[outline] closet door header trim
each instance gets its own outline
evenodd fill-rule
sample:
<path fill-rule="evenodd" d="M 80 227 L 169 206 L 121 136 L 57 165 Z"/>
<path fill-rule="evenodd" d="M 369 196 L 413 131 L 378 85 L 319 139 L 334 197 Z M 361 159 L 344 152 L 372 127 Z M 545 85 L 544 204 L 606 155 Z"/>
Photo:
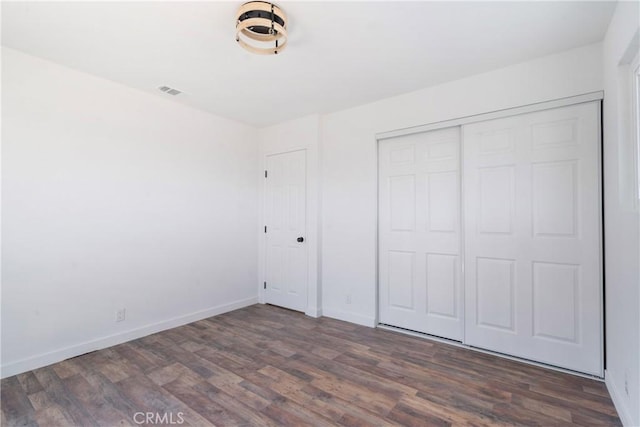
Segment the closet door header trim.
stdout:
<path fill-rule="evenodd" d="M 511 108 L 453 119 L 416 126 L 384 132 L 377 133 L 376 138 L 378 141 L 412 134 L 419 133 L 450 127 L 459 126 L 481 121 L 485 121 L 512 116 L 567 106 L 583 103 L 602 100 L 604 97 L 604 91 L 598 91 L 581 95 L 563 98 Z"/>

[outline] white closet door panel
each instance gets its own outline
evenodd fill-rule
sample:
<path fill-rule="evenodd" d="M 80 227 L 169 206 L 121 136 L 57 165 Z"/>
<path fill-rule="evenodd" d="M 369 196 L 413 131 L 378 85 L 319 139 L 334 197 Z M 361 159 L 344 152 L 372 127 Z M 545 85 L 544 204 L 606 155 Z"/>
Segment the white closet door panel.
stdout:
<path fill-rule="evenodd" d="M 462 299 L 460 245 L 460 190 L 459 153 L 460 149 L 459 128 L 451 128 L 437 131 L 395 138 L 381 142 L 379 148 L 379 322 L 458 340 L 462 340 Z"/>
<path fill-rule="evenodd" d="M 465 231 L 465 340 L 467 344 L 595 375 L 602 375 L 602 301 L 600 219 L 599 104 L 594 102 L 463 126 Z"/>

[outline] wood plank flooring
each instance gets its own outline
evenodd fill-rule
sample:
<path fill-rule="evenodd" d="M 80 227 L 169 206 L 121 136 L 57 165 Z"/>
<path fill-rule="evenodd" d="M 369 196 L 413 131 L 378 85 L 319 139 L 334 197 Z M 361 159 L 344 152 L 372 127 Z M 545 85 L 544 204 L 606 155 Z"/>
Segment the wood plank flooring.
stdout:
<path fill-rule="evenodd" d="M 336 426 L 371 426 L 524 425 L 529 426 L 594 425 L 621 425 L 603 382 L 556 372 L 399 333 L 363 327 L 327 318 L 313 319 L 302 314 L 270 306 L 255 305 L 250 307 L 190 324 L 2 380 L 1 421 L 2 426 L 106 426 L 129 425 L 250 426 Z"/>

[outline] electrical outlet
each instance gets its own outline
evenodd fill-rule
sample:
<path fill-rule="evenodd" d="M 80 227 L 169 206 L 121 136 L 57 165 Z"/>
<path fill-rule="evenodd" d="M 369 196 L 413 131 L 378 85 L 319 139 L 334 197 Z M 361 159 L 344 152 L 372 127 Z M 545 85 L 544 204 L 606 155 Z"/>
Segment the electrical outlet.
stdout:
<path fill-rule="evenodd" d="M 126 310 L 125 308 L 121 308 L 116 311 L 116 317 L 115 321 L 117 322 L 121 322 L 125 320 L 126 316 Z"/>
<path fill-rule="evenodd" d="M 352 296 L 351 294 L 347 294 L 346 297 L 346 304 L 351 304 L 352 302 Z"/>

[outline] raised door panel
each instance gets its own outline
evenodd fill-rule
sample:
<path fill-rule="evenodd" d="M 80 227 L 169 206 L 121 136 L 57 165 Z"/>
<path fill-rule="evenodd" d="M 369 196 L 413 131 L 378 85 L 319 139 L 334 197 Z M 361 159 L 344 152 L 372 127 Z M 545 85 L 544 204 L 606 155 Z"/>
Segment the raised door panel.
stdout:
<path fill-rule="evenodd" d="M 389 177 L 389 204 L 391 220 L 391 231 L 411 231 L 415 229 L 416 201 L 415 175 L 405 175 L 403 176 L 393 176 Z"/>
<path fill-rule="evenodd" d="M 426 199 L 427 203 L 427 228 L 430 232 L 453 233 L 457 232 L 458 228 L 459 208 L 459 173 L 456 171 L 427 173 L 427 195 Z"/>
<path fill-rule="evenodd" d="M 500 234 L 512 234 L 513 230 L 515 199 L 514 166 L 500 166 L 501 167 L 478 168 L 478 175 L 479 179 L 478 188 L 478 232 L 491 234 L 495 233 Z"/>
<path fill-rule="evenodd" d="M 579 310 L 581 285 L 580 276 L 580 266 L 576 265 L 539 262 L 534 262 L 533 271 L 533 337 L 547 340 L 558 340 L 565 342 L 578 344 L 580 333 L 580 323 Z"/>
<path fill-rule="evenodd" d="M 532 165 L 533 195 L 533 231 L 535 236 L 558 237 L 575 237 L 578 229 L 578 196 L 577 192 L 578 176 L 578 161 L 568 161 L 539 163 Z"/>
<path fill-rule="evenodd" d="M 515 279 L 514 275 L 515 261 L 507 259 L 498 259 L 477 257 L 476 262 L 476 307 L 477 314 L 476 323 L 479 327 L 497 328 L 504 331 L 515 332 Z"/>
<path fill-rule="evenodd" d="M 453 255 L 433 254 L 426 254 L 426 258 L 427 314 L 431 316 L 442 317 L 456 319 L 459 317 L 459 303 L 458 299 L 459 281 L 459 273 L 458 256 Z"/>
<path fill-rule="evenodd" d="M 389 287 L 389 305 L 395 308 L 405 309 L 415 311 L 414 300 L 415 274 L 415 253 L 396 251 L 388 251 L 388 257 L 389 273 L 388 277 Z"/>

